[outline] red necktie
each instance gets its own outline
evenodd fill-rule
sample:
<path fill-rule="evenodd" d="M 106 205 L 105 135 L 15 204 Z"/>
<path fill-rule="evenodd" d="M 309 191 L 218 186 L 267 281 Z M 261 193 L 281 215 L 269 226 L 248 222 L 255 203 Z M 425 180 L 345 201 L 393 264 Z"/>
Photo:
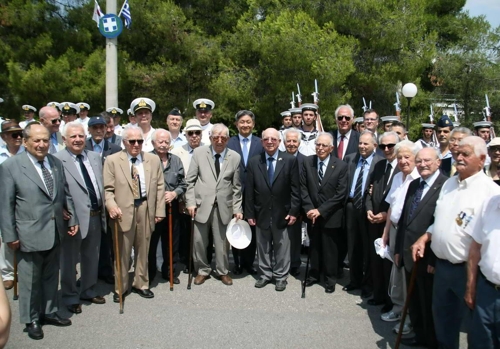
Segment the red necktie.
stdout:
<path fill-rule="evenodd" d="M 345 136 L 343 135 L 341 135 L 341 137 L 337 150 L 337 154 L 338 158 L 342 160 L 343 154 L 344 140 Z"/>

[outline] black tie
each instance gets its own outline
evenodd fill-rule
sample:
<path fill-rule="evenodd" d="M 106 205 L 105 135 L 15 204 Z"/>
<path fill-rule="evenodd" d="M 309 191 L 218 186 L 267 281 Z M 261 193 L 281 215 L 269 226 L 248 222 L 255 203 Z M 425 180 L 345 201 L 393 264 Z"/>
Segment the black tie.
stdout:
<path fill-rule="evenodd" d="M 425 181 L 421 181 L 417 190 L 416 191 L 411 204 L 410 210 L 408 216 L 408 221 L 411 220 L 411 219 L 419 204 L 421 200 L 424 188 L 426 183 Z"/>
<path fill-rule="evenodd" d="M 215 163 L 214 163 L 215 165 L 216 175 L 218 179 L 220 172 L 220 164 L 219 160 L 221 156 L 220 154 L 215 154 Z"/>
<path fill-rule="evenodd" d="M 98 201 L 94 186 L 91 179 L 87 169 L 83 161 L 83 156 L 84 155 L 81 154 L 77 155 L 77 156 L 82 174 L 86 185 L 89 197 L 91 204 L 91 209 L 96 212 L 99 208 Z"/>
<path fill-rule="evenodd" d="M 392 167 L 391 163 L 388 162 L 387 165 L 386 170 L 384 176 L 384 180 L 383 187 L 384 191 L 389 181 L 391 174 Z"/>
<path fill-rule="evenodd" d="M 364 173 L 364 168 L 366 161 L 367 160 L 362 159 L 361 161 L 361 165 L 359 173 L 357 179 L 355 187 L 353 200 L 355 208 L 360 209 L 362 208 L 362 188 Z"/>
<path fill-rule="evenodd" d="M 49 171 L 44 165 L 44 161 L 38 161 L 39 165 L 40 164 L 42 171 L 43 179 L 49 193 L 50 197 L 53 197 L 53 193 L 54 185 L 53 178 Z"/>

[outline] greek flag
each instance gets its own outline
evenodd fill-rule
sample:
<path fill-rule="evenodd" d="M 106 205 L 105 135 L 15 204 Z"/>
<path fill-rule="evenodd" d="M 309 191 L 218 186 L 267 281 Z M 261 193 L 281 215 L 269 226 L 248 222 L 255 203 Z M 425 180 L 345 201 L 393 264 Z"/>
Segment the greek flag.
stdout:
<path fill-rule="evenodd" d="M 130 10 L 130 6 L 128 2 L 128 0 L 125 0 L 121 10 L 121 13 L 123 16 L 125 28 L 130 29 L 130 27 L 132 23 L 131 13 Z"/>

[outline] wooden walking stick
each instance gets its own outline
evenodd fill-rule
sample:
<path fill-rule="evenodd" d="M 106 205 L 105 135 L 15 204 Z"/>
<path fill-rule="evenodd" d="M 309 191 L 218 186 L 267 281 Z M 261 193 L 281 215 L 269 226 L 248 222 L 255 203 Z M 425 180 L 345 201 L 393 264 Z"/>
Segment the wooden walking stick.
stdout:
<path fill-rule="evenodd" d="M 169 213 L 168 211 L 169 219 L 169 257 L 170 275 L 169 280 L 170 278 L 170 291 L 173 291 L 174 286 L 174 280 L 173 259 L 173 241 L 172 220 L 172 205 L 173 204 L 169 203 Z"/>
<path fill-rule="evenodd" d="M 123 294 L 122 283 L 121 262 L 120 253 L 118 241 L 118 221 L 119 220 L 115 219 L 114 224 L 114 240 L 115 258 L 116 268 L 118 276 L 118 282 L 119 300 L 119 304 L 120 308 L 119 313 L 123 315 Z"/>
<path fill-rule="evenodd" d="M 305 298 L 306 285 L 306 281 L 308 277 L 309 268 L 311 253 L 312 248 L 311 247 L 311 243 L 309 243 L 308 252 L 307 258 L 305 275 L 304 280 L 302 284 L 302 293 L 301 298 Z M 314 221 L 311 227 L 311 234 L 313 233 L 314 227 Z M 310 241 L 310 236 L 309 239 Z"/>
<path fill-rule="evenodd" d="M 188 278 L 188 282 L 187 289 L 189 290 L 191 289 L 192 277 L 192 266 L 193 250 L 194 226 L 194 218 L 191 218 L 190 245 L 189 255 L 189 259 L 188 274 L 189 272 Z"/>
<path fill-rule="evenodd" d="M 17 254 L 15 250 L 14 252 L 14 256 L 13 260 L 14 266 L 14 291 L 13 300 L 18 300 L 18 280 L 17 261 Z"/>
<path fill-rule="evenodd" d="M 401 341 L 403 328 L 409 305 L 409 302 L 411 298 L 414 289 L 417 271 L 417 267 L 418 259 L 414 262 L 413 268 L 411 273 L 410 282 L 407 295 L 403 309 L 401 320 L 397 337 L 395 345 L 395 349 L 399 349 L 399 348 Z"/>

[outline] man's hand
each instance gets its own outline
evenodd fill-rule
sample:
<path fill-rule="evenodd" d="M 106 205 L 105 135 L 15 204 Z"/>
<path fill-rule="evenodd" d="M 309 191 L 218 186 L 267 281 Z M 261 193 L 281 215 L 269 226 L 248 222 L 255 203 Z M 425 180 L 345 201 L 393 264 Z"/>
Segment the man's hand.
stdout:
<path fill-rule="evenodd" d="M 187 209 L 189 213 L 189 215 L 193 218 L 195 217 L 197 208 L 195 207 L 197 206 L 192 206 L 194 207 L 187 207 Z"/>
<path fill-rule="evenodd" d="M 310 209 L 306 214 L 309 219 L 314 221 L 320 216 L 320 212 L 316 209 Z"/>
<path fill-rule="evenodd" d="M 68 228 L 68 235 L 73 236 L 75 236 L 77 233 L 79 229 L 79 226 L 77 225 L 73 226 L 72 226 Z"/>
<path fill-rule="evenodd" d="M 425 251 L 425 247 L 427 240 L 427 234 L 425 234 L 419 238 L 410 248 L 411 248 L 412 256 L 413 261 L 416 262 L 418 258 L 423 258 Z"/>
<path fill-rule="evenodd" d="M 256 224 L 256 220 L 254 219 L 248 219 L 248 222 L 250 226 L 255 226 Z"/>
<path fill-rule="evenodd" d="M 430 274 L 434 274 L 435 272 L 435 267 L 431 266 L 433 265 L 428 265 L 427 268 L 427 272 Z"/>
<path fill-rule="evenodd" d="M 397 265 L 395 266 L 399 268 L 400 266 L 400 254 L 395 254 L 394 257 L 394 264 Z"/>
<path fill-rule="evenodd" d="M 166 203 L 170 203 L 177 198 L 177 196 L 176 192 L 172 191 L 166 191 L 165 194 L 165 199 Z"/>
<path fill-rule="evenodd" d="M 368 194 L 371 195 L 372 195 L 373 191 L 373 185 L 372 183 L 369 187 Z"/>
<path fill-rule="evenodd" d="M 20 241 L 18 240 L 13 242 L 7 243 L 8 247 L 15 251 L 16 250 L 20 248 Z"/>
<path fill-rule="evenodd" d="M 475 297 L 476 291 L 475 286 L 471 287 L 467 287 L 464 297 L 465 302 L 468 307 L 472 310 L 474 309 L 475 305 Z"/>
<path fill-rule="evenodd" d="M 288 224 L 289 226 L 292 225 L 296 222 L 297 218 L 293 216 L 289 215 L 288 214 L 285 218 L 285 220 L 288 220 Z"/>
<path fill-rule="evenodd" d="M 159 223 L 160 222 L 165 218 L 163 217 L 155 217 L 155 224 Z"/>
<path fill-rule="evenodd" d="M 64 220 L 68 220 L 72 217 L 71 216 L 67 210 L 63 208 L 63 218 Z"/>
<path fill-rule="evenodd" d="M 110 210 L 109 209 L 109 214 L 111 219 L 121 219 L 122 217 L 122 212 L 120 208 L 119 207 L 115 207 Z"/>
<path fill-rule="evenodd" d="M 236 219 L 236 222 L 239 220 L 243 219 L 243 214 L 241 213 L 237 213 L 232 216 Z"/>
<path fill-rule="evenodd" d="M 368 219 L 370 223 L 375 223 L 374 218 L 375 216 L 371 210 L 368 210 L 367 213 L 367 219 Z"/>

